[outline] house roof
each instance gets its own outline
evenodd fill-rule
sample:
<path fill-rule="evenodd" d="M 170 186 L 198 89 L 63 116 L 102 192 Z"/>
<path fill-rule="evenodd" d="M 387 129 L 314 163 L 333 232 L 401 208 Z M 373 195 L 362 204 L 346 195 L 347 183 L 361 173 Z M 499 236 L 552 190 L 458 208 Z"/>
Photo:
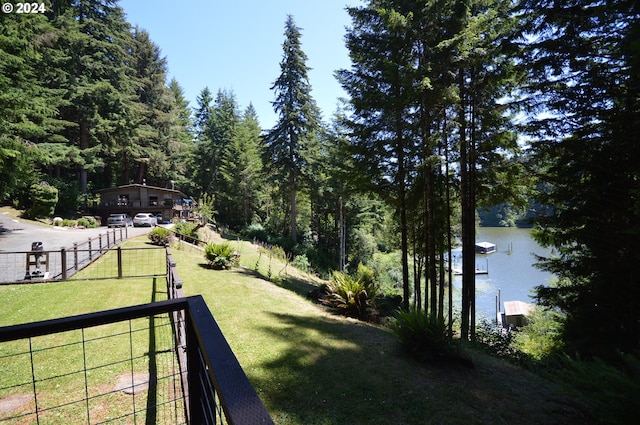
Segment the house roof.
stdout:
<path fill-rule="evenodd" d="M 138 184 L 128 184 L 130 185 L 125 185 L 114 187 L 97 190 L 96 193 L 114 191 L 127 189 L 144 187 L 156 191 L 171 193 L 176 194 L 183 198 L 188 198 L 188 196 L 182 192 L 178 190 L 153 186 Z"/>
<path fill-rule="evenodd" d="M 534 308 L 533 304 L 520 301 L 504 301 L 504 308 L 505 316 L 515 316 L 520 315 L 525 316 L 531 313 Z"/>
<path fill-rule="evenodd" d="M 488 242 L 478 242 L 475 244 L 477 247 L 488 248 L 495 247 L 495 244 Z"/>

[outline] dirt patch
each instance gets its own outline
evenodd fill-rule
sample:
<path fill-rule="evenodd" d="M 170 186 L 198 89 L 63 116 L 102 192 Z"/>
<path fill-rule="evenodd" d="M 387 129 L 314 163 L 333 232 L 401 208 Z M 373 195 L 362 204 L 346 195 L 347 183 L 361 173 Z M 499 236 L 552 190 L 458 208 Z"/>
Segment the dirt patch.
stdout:
<path fill-rule="evenodd" d="M 147 390 L 149 386 L 149 373 L 135 373 L 133 374 L 124 374 L 120 376 L 114 388 L 114 391 L 121 391 L 127 394 L 137 394 Z"/>
<path fill-rule="evenodd" d="M 12 412 L 19 409 L 33 399 L 33 396 L 30 394 L 13 394 L 0 400 L 0 414 Z"/>

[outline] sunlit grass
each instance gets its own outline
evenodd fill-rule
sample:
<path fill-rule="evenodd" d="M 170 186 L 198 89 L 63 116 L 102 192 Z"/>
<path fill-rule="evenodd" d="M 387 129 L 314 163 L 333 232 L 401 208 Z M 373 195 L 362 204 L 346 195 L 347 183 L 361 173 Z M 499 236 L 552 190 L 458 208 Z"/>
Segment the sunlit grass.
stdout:
<path fill-rule="evenodd" d="M 417 364 L 401 355 L 394 337 L 387 329 L 334 315 L 304 296 L 314 283 L 309 277 L 246 242 L 231 240 L 232 247 L 240 253 L 241 268 L 223 271 L 212 270 L 207 267 L 203 252 L 183 244 L 172 246 L 172 252 L 186 295 L 202 295 L 245 371 L 276 423 L 285 425 L 394 424 L 568 423 L 566 401 L 552 385 L 518 368 L 478 353 L 474 354 L 475 370 L 454 366 Z M 0 288 L 0 298 L 10 306 L 7 313 L 0 317 L 0 325 L 69 315 L 159 300 L 167 296 L 159 284 L 154 292 L 150 278 L 130 281 L 89 281 Z M 95 399 L 97 413 L 101 408 L 104 416 L 114 415 L 111 406 L 131 402 L 131 398 L 118 393 Z M 111 385 L 119 370 L 116 366 L 90 374 L 97 387 Z M 0 381 L 29 368 L 26 362 L 9 368 L 1 361 Z M 65 357 L 75 366 L 79 356 L 62 348 L 49 362 L 62 362 Z M 149 339 L 142 333 L 135 336 L 135 351 L 148 349 Z M 105 342 L 114 353 L 126 349 L 126 343 L 116 338 Z M 70 415 L 53 423 L 69 423 Z M 135 370 L 144 370 L 147 364 L 134 365 Z M 96 334 L 115 332 L 96 328 Z"/>

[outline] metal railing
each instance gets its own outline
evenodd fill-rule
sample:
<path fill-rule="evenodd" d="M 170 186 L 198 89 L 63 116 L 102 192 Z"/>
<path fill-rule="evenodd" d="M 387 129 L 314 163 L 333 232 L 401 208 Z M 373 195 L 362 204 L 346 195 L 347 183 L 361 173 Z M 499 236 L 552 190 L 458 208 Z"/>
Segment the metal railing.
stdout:
<path fill-rule="evenodd" d="M 42 423 L 40 418 L 61 417 L 68 415 L 84 417 L 83 423 L 119 423 L 123 420 L 143 423 L 238 424 L 273 424 L 272 420 L 244 372 L 202 297 L 185 297 L 170 248 L 166 247 L 166 282 L 169 300 L 52 320 L 0 328 L 0 372 L 13 378 L 0 382 L 0 401 L 17 394 L 26 397 L 26 407 L 18 414 L 0 415 L 0 423 Z M 104 401 L 123 391 L 123 387 L 111 388 L 102 381 L 95 382 L 89 377 L 111 373 L 118 369 L 125 378 L 124 390 L 130 390 L 134 403 L 116 404 L 120 409 L 102 418 Z M 75 398 L 51 399 L 51 387 L 58 378 L 75 377 L 75 389 L 65 388 L 65 394 L 76 394 Z M 49 354 L 59 350 L 77 351 L 76 356 L 83 359 L 81 363 L 69 361 L 69 370 L 65 369 L 67 360 L 51 366 Z M 114 339 L 128 337 L 129 349 L 119 356 L 110 352 Z M 146 385 L 148 395 L 136 397 L 136 387 Z M 21 371 L 2 371 L 3 367 L 12 368 L 21 363 Z M 140 372 L 144 372 L 142 382 L 135 381 Z M 56 423 L 70 423 L 63 419 Z"/>
<path fill-rule="evenodd" d="M 173 317 L 175 312 L 182 312 L 183 321 L 173 325 L 183 329 L 185 337 L 184 341 L 176 334 L 172 351 L 176 357 L 181 372 L 177 373 L 171 371 L 159 377 L 157 371 L 150 370 L 147 382 L 133 383 L 129 387 L 144 384 L 155 387 L 159 381 L 171 378 L 172 374 L 187 377 L 182 383 L 183 391 L 174 391 L 174 397 L 149 403 L 148 397 L 144 410 L 137 409 L 121 412 L 113 420 L 138 415 L 148 418 L 151 413 L 168 404 L 173 412 L 184 408 L 184 415 L 178 412 L 175 417 L 178 423 L 184 418 L 190 424 L 273 424 L 272 420 L 241 367 L 212 315 L 201 296 L 188 297 L 46 321 L 0 328 L 0 343 L 19 340 L 27 340 L 29 349 L 1 357 L 2 362 L 14 362 L 17 357 L 33 360 L 37 352 L 34 348 L 34 340 L 40 337 L 78 330 L 84 335 L 91 328 L 143 318 Z M 84 396 L 74 400 L 65 400 L 55 405 L 48 405 L 45 410 L 39 400 L 43 393 L 41 389 L 51 377 L 41 377 L 36 372 L 38 368 L 31 364 L 31 380 L 14 383 L 9 387 L 0 387 L 0 392 L 5 394 L 18 387 L 22 393 L 26 387 L 33 389 L 30 398 L 35 409 L 21 414 L 19 418 L 0 419 L 0 422 L 27 418 L 39 422 L 39 418 L 46 414 L 53 416 L 59 410 L 63 410 L 72 404 L 84 412 L 83 416 L 92 424 L 95 402 L 113 391 L 104 392 L 90 386 L 89 376 L 99 367 L 87 367 L 97 359 L 87 358 L 87 346 L 93 339 L 83 338 L 77 343 L 85 357 L 85 370 L 73 370 L 66 373 L 84 376 L 83 384 L 85 389 L 76 392 Z M 99 351 L 104 358 L 100 367 L 113 367 L 120 362 L 108 360 L 108 353 Z M 186 373 L 180 357 L 180 351 L 186 355 Z M 152 351 L 154 356 L 158 354 L 158 348 Z M 123 360 L 134 363 L 135 358 Z M 133 365 L 130 372 L 133 378 L 134 370 Z M 134 340 L 129 330 L 129 339 Z M 175 423 L 171 418 L 168 423 Z"/>

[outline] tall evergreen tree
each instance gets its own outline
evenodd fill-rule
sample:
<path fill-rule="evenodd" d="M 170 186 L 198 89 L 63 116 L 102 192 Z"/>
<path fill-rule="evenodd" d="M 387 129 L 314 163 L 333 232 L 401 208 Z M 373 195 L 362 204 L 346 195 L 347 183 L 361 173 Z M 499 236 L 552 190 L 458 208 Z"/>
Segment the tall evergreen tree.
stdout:
<path fill-rule="evenodd" d="M 228 215 L 225 223 L 237 227 L 243 227 L 253 222 L 259 207 L 261 192 L 261 184 L 260 179 L 262 171 L 260 128 L 257 115 L 253 106 L 249 105 L 238 123 L 237 128 L 222 160 L 221 169 L 221 176 L 225 183 L 226 192 L 225 197 L 228 201 Z"/>
<path fill-rule="evenodd" d="M 408 250 L 407 190 L 412 157 L 415 148 L 413 139 L 409 136 L 412 125 L 410 117 L 414 88 L 413 84 L 414 68 L 412 41 L 408 37 L 412 14 L 399 12 L 383 2 L 372 2 L 369 7 L 347 9 L 353 20 L 353 28 L 349 30 L 346 40 L 352 62 L 352 69 L 339 71 L 338 76 L 343 87 L 351 95 L 352 115 L 349 125 L 351 133 L 355 174 L 363 188 L 374 191 L 395 207 L 398 216 L 401 238 L 403 297 L 404 307 L 408 309 L 410 300 Z"/>
<path fill-rule="evenodd" d="M 528 53 L 524 60 L 532 80 L 526 93 L 532 119 L 527 124 L 532 136 L 545 190 L 540 193 L 540 201 L 553 207 L 553 213 L 540 219 L 537 237 L 540 242 L 556 248 L 559 256 L 542 259 L 542 267 L 560 277 L 559 284 L 550 288 L 540 287 L 537 293 L 539 302 L 551 308 L 558 308 L 565 314 L 563 339 L 570 354 L 615 358 L 618 354 L 636 351 L 640 348 L 640 283 L 636 264 L 640 256 L 639 198 L 640 126 L 640 7 L 637 1 L 625 0 L 612 2 L 567 0 L 561 1 L 523 1 L 521 15 L 527 24 L 523 30 L 522 44 Z"/>
<path fill-rule="evenodd" d="M 279 181 L 286 181 L 289 196 L 290 226 L 290 239 L 295 243 L 297 239 L 297 194 L 305 168 L 314 152 L 313 143 L 319 128 L 320 112 L 311 95 L 311 87 L 308 77 L 309 68 L 306 64 L 307 57 L 301 46 L 301 32 L 294 22 L 293 17 L 288 15 L 285 25 L 285 41 L 283 45 L 283 56 L 280 66 L 281 73 L 272 87 L 275 93 L 274 110 L 278 115 L 278 122 L 266 135 L 264 139 L 265 146 L 264 165 L 272 174 L 273 178 Z"/>
<path fill-rule="evenodd" d="M 169 133 L 167 151 L 168 156 L 169 182 L 173 188 L 177 187 L 186 193 L 195 193 L 195 187 L 190 167 L 193 162 L 193 158 L 195 146 L 193 142 L 194 137 L 193 130 L 193 124 L 188 101 L 185 99 L 183 89 L 174 77 L 170 82 L 168 88 L 172 105 L 171 112 L 171 127 Z"/>

